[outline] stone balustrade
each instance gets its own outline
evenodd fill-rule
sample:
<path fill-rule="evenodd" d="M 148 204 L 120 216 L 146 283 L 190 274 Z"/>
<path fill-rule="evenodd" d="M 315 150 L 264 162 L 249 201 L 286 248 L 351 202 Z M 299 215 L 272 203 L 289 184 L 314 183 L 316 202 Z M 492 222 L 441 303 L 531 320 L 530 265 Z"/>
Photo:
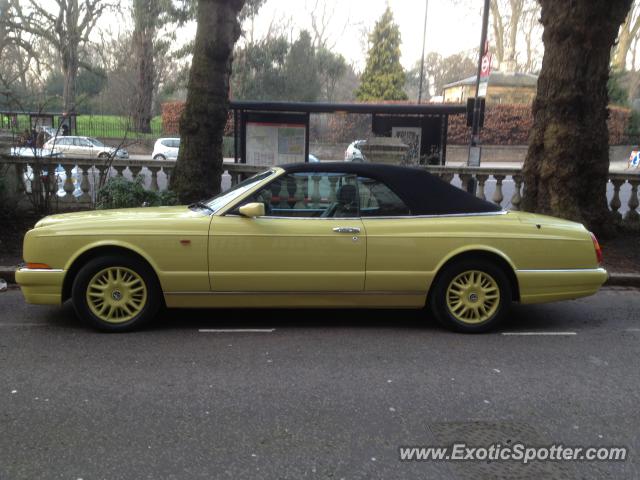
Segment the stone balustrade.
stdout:
<path fill-rule="evenodd" d="M 489 200 L 507 209 L 519 211 L 522 198 L 524 179 L 520 168 L 495 168 L 456 166 L 429 166 L 423 168 L 444 180 L 457 186 L 465 185 L 473 174 L 476 178 L 477 182 L 476 196 L 485 200 Z M 634 228 L 640 228 L 640 222 L 638 188 L 640 184 L 640 170 L 635 169 L 624 172 L 610 172 L 608 176 L 607 189 L 607 199 L 609 207 L 617 221 L 622 222 Z M 487 191 L 488 183 L 492 183 L 492 192 Z M 625 197 L 625 203 L 622 202 L 621 196 Z"/>
<path fill-rule="evenodd" d="M 48 178 L 56 178 L 58 190 L 54 207 L 61 211 L 91 208 L 95 199 L 96 187 L 105 183 L 108 177 L 121 176 L 132 178 L 143 174 L 145 188 L 156 191 L 166 189 L 176 161 L 136 160 L 115 159 L 110 162 L 99 159 L 35 159 L 0 155 L 0 170 L 9 180 L 9 190 L 18 199 L 17 204 L 27 205 L 27 196 L 32 194 L 27 177 L 29 172 L 40 170 L 55 173 Z M 478 181 L 476 195 L 480 198 L 489 200 L 507 209 L 518 210 L 521 204 L 524 179 L 520 168 L 497 168 L 454 166 L 427 166 L 421 167 L 460 188 L 473 174 Z M 607 186 L 609 207 L 618 220 L 632 226 L 640 226 L 638 187 L 640 183 L 640 170 L 624 172 L 610 172 Z M 228 163 L 224 162 L 222 186 L 224 190 L 253 174 L 264 170 L 265 166 Z"/>

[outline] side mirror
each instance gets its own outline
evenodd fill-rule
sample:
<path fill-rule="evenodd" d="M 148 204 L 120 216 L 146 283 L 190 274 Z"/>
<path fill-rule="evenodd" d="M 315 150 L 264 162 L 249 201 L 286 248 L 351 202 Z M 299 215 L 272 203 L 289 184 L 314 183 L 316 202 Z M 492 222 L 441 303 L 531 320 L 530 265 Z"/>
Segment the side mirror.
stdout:
<path fill-rule="evenodd" d="M 265 215 L 265 210 L 264 203 L 257 202 L 253 202 L 244 205 L 239 208 L 239 212 L 242 216 L 251 218 L 260 217 Z"/>

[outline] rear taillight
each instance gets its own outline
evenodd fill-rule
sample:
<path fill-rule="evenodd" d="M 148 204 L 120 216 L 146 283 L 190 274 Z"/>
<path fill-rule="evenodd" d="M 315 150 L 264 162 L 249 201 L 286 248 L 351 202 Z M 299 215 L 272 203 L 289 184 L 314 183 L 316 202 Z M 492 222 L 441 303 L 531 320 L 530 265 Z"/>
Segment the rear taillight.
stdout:
<path fill-rule="evenodd" d="M 596 237 L 593 233 L 590 232 L 590 233 L 593 243 L 598 264 L 602 264 L 603 258 L 602 250 Z"/>

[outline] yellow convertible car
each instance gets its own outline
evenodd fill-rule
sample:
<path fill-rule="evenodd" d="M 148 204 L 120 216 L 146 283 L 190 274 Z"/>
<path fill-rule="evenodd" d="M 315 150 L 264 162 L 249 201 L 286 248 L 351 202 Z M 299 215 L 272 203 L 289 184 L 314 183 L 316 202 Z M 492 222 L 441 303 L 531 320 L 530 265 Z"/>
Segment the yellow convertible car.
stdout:
<path fill-rule="evenodd" d="M 478 332 L 492 328 L 504 318 L 512 301 L 525 304 L 570 299 L 594 294 L 607 278 L 596 238 L 580 224 L 556 218 L 520 212 L 505 211 L 491 203 L 476 198 L 420 169 L 381 165 L 349 163 L 315 163 L 270 168 L 209 200 L 186 206 L 79 212 L 45 217 L 24 238 L 24 266 L 15 273 L 28 303 L 58 305 L 70 298 L 79 317 L 104 331 L 126 331 L 152 320 L 160 307 L 306 307 L 427 308 L 439 322 L 457 331 Z"/>

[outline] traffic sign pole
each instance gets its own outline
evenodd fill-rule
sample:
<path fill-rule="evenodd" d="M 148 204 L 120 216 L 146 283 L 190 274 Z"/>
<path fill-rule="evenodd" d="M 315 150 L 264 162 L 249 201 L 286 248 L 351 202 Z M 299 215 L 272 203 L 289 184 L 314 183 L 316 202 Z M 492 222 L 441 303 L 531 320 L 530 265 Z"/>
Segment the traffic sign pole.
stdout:
<path fill-rule="evenodd" d="M 485 0 L 483 12 L 481 36 L 477 69 L 476 84 L 476 92 L 474 102 L 472 121 L 472 130 L 470 142 L 469 155 L 467 165 L 475 164 L 480 165 L 479 127 L 480 115 L 480 101 L 479 97 L 480 91 L 480 84 L 483 67 L 483 60 L 488 57 L 487 38 L 489 12 L 490 4 L 490 0 Z M 471 176 L 466 186 L 467 191 L 475 195 L 477 183 L 475 177 Z M 488 72 L 490 69 L 490 58 L 488 58 Z"/>

